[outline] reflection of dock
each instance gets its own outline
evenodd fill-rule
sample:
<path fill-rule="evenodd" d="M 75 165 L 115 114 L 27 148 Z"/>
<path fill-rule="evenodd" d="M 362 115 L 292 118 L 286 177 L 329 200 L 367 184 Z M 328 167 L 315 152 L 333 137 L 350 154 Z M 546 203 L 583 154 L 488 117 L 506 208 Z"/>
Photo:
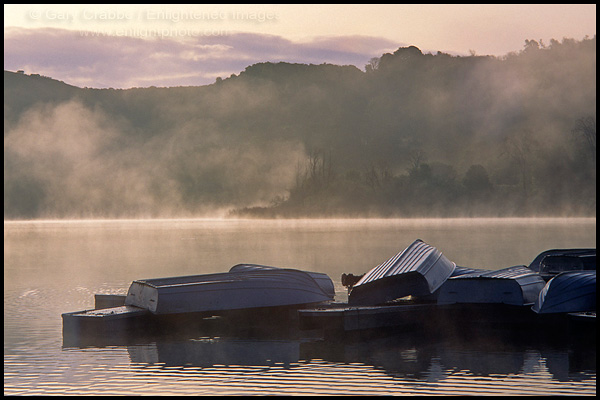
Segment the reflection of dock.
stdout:
<path fill-rule="evenodd" d="M 595 372 L 595 347 L 586 347 L 563 344 L 556 346 L 545 343 L 534 344 L 535 340 L 528 338 L 523 342 L 505 341 L 503 337 L 490 336 L 477 338 L 452 339 L 424 337 L 418 334 L 403 333 L 358 340 L 348 337 L 329 340 L 284 339 L 272 340 L 245 338 L 205 337 L 181 340 L 158 339 L 142 344 L 126 346 L 132 363 L 156 364 L 165 367 L 195 367 L 206 368 L 234 366 L 240 367 L 292 369 L 312 360 L 321 360 L 335 364 L 359 364 L 380 370 L 393 377 L 404 377 L 432 382 L 442 382 L 455 374 L 485 377 L 513 376 L 521 374 L 547 374 L 556 379 L 567 381 L 588 380 Z"/>
<path fill-rule="evenodd" d="M 293 363 L 297 363 L 300 357 L 300 342 L 296 340 L 267 340 L 231 338 L 227 339 L 217 338 L 201 338 L 182 341 L 174 341 L 160 340 L 144 345 L 128 346 L 128 350 L 131 361 L 135 363 L 160 363 L 166 366 L 183 366 L 181 365 L 204 367 L 211 367 L 215 365 L 237 365 L 258 366 L 289 365 Z"/>

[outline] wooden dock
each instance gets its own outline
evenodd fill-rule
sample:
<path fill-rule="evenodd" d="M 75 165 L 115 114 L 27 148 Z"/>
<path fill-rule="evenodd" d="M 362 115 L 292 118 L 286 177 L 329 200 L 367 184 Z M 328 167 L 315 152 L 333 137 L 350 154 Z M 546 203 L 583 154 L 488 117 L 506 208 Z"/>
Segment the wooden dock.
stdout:
<path fill-rule="evenodd" d="M 441 335 L 447 337 L 469 336 L 503 331 L 515 334 L 525 331 L 535 332 L 535 336 L 550 335 L 568 335 L 595 332 L 595 315 L 575 318 L 566 314 L 538 315 L 528 306 L 518 306 L 503 304 L 468 304 L 438 305 L 434 303 L 407 303 L 377 306 L 349 306 L 348 304 L 334 303 L 326 307 L 298 310 L 299 329 L 320 330 L 326 338 L 340 337 L 371 332 L 383 332 L 392 330 L 396 332 L 410 332 L 427 335 Z"/>
<path fill-rule="evenodd" d="M 412 334 L 422 337 L 442 336 L 447 338 L 454 337 L 470 337 L 503 332 L 518 336 L 524 334 L 539 337 L 544 335 L 569 337 L 583 334 L 595 337 L 595 313 L 570 316 L 566 314 L 546 315 L 535 314 L 529 306 L 518 306 L 503 304 L 465 304 L 443 305 L 405 300 L 378 306 L 352 306 L 347 303 L 333 303 L 299 307 L 277 307 L 230 311 L 218 314 L 190 313 L 156 316 L 148 310 L 123 304 L 125 295 L 95 295 L 95 309 L 63 314 L 63 345 L 67 347 L 98 343 L 99 339 L 109 344 L 124 343 L 158 335 L 198 334 L 223 336 L 264 337 L 281 337 L 338 339 L 395 333 Z"/>
<path fill-rule="evenodd" d="M 350 306 L 346 304 L 334 303 L 327 307 L 299 310 L 299 329 L 306 330 L 322 329 L 326 334 L 337 335 L 341 333 L 373 329 L 388 328 L 410 331 L 422 328 L 426 322 L 436 310 L 436 304 L 400 304 L 380 306 Z"/>

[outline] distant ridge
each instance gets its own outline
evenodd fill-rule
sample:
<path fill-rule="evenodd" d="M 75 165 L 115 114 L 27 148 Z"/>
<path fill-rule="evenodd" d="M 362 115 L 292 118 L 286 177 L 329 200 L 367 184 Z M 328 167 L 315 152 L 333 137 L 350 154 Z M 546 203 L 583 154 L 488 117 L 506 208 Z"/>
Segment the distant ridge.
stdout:
<path fill-rule="evenodd" d="M 522 50 L 500 58 L 485 56 L 453 56 L 445 53 L 425 54 L 415 46 L 403 47 L 370 61 L 363 71 L 354 66 L 300 64 L 263 62 L 246 67 L 242 72 L 209 85 L 165 88 L 98 89 L 82 88 L 34 74 L 4 71 L 4 219 L 43 218 L 77 218 L 184 217 L 223 214 L 246 217 L 307 217 L 346 216 L 360 217 L 567 216 L 596 216 L 596 38 L 552 40 L 548 46 L 529 39 Z"/>

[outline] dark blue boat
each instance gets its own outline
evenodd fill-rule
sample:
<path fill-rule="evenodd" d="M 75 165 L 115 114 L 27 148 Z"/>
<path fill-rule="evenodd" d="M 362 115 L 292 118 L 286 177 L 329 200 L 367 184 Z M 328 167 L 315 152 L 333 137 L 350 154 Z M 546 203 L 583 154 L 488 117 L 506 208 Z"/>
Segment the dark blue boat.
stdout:
<path fill-rule="evenodd" d="M 532 308 L 537 314 L 564 313 L 596 312 L 596 271 L 571 271 L 561 273 L 550 280 L 539 294 L 538 298 Z"/>

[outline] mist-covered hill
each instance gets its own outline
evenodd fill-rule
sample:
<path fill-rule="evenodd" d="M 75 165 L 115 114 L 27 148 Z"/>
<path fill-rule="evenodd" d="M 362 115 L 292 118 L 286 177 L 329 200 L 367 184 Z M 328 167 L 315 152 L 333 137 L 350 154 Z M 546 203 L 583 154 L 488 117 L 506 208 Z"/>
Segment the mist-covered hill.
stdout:
<path fill-rule="evenodd" d="M 243 72 L 202 87 L 138 88 L 124 90 L 79 88 L 42 76 L 4 71 L 4 219 L 55 218 L 204 216 L 227 213 L 240 216 L 430 216 L 595 215 L 596 201 L 595 121 L 596 117 L 596 38 L 579 40 L 565 39 L 545 45 L 527 40 L 523 49 L 499 58 L 486 56 L 457 57 L 442 53 L 424 54 L 413 45 L 371 60 L 364 71 L 354 66 L 261 63 L 247 67 Z"/>

